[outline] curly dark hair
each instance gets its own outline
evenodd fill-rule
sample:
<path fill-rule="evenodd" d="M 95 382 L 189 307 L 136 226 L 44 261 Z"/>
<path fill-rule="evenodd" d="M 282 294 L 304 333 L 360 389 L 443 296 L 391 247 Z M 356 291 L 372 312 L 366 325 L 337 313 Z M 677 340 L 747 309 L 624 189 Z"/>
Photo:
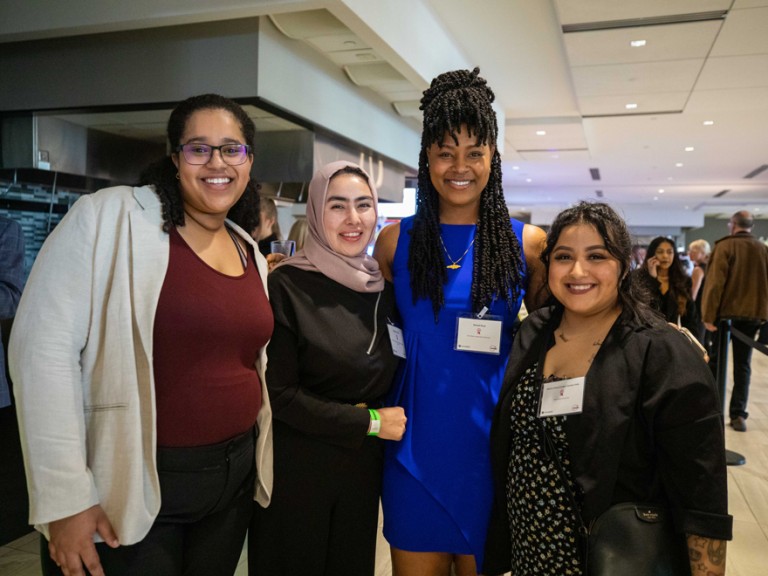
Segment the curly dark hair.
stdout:
<path fill-rule="evenodd" d="M 677 302 L 678 314 L 684 317 L 688 301 L 692 300 L 691 293 L 691 282 L 683 267 L 676 249 L 675 243 L 672 239 L 661 236 L 653 239 L 650 243 L 647 250 L 646 256 L 643 262 L 643 267 L 648 270 L 647 264 L 649 259 L 653 257 L 661 244 L 666 243 L 671 245 L 673 253 L 673 260 L 669 270 L 669 289 L 675 302 Z"/>
<path fill-rule="evenodd" d="M 458 143 L 458 134 L 464 126 L 469 135 L 477 138 L 477 144 L 494 146 L 489 180 L 481 195 L 475 243 L 471 295 L 473 310 L 477 311 L 496 298 L 504 298 L 510 308 L 517 302 L 523 288 L 524 257 L 521 246 L 511 226 L 509 213 L 503 196 L 500 154 L 495 147 L 498 134 L 496 115 L 491 105 L 495 97 L 486 80 L 479 76 L 479 68 L 447 72 L 437 76 L 423 95 L 420 108 L 423 112 L 423 122 L 416 201 L 416 212 L 411 233 L 408 266 L 414 303 L 419 298 L 431 299 L 435 320 L 444 302 L 443 287 L 448 278 L 440 241 L 439 196 L 430 178 L 427 151 L 434 144 L 440 144 L 448 134 Z"/>
<path fill-rule="evenodd" d="M 186 129 L 187 122 L 194 113 L 201 110 L 224 110 L 230 112 L 239 123 L 246 144 L 253 149 L 256 129 L 254 124 L 240 105 L 229 99 L 216 94 L 205 94 L 191 97 L 177 105 L 171 114 L 167 126 L 167 137 L 172 151 L 176 150 Z M 148 166 L 140 175 L 139 185 L 152 185 L 162 204 L 163 229 L 166 233 L 174 226 L 180 227 L 186 224 L 179 181 L 176 177 L 178 171 L 170 155 Z M 259 185 L 252 177 L 239 201 L 230 209 L 227 217 L 249 232 L 259 225 Z"/>
<path fill-rule="evenodd" d="M 659 314 L 648 305 L 649 296 L 645 287 L 640 282 L 634 282 L 630 267 L 632 252 L 632 239 L 625 222 L 610 206 L 604 203 L 581 201 L 576 205 L 561 212 L 555 217 L 547 236 L 546 244 L 540 257 L 545 266 L 548 278 L 551 253 L 556 245 L 563 230 L 569 226 L 583 224 L 591 225 L 601 237 L 609 254 L 617 260 L 620 266 L 618 290 L 618 299 L 623 313 L 646 325 L 658 325 L 662 320 Z M 555 304 L 562 305 L 555 300 Z"/>

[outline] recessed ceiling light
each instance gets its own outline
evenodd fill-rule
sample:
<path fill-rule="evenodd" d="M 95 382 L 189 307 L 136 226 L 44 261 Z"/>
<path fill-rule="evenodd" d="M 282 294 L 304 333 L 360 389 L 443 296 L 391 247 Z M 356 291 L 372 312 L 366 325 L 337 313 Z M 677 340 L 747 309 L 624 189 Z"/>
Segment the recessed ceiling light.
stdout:
<path fill-rule="evenodd" d="M 642 39 L 638 39 L 640 40 L 634 40 L 630 42 L 630 46 L 633 47 L 642 47 L 646 45 L 646 40 Z"/>
<path fill-rule="evenodd" d="M 526 181 L 527 182 L 529 183 L 533 181 L 532 180 L 531 178 L 527 178 Z"/>
<path fill-rule="evenodd" d="M 635 109 L 639 106 L 635 103 L 628 103 L 624 105 L 626 109 Z"/>
<path fill-rule="evenodd" d="M 714 121 L 712 120 L 705 120 L 704 122 L 703 120 L 703 125 L 707 126 L 711 126 L 714 125 Z"/>
<path fill-rule="evenodd" d="M 518 170 L 521 168 L 518 166 L 513 166 L 512 169 L 514 170 Z"/>
<path fill-rule="evenodd" d="M 674 165 L 679 168 L 684 166 L 685 165 L 681 162 L 679 162 Z"/>
<path fill-rule="evenodd" d="M 546 131 L 542 130 L 537 130 L 536 133 L 536 135 L 541 136 L 546 135 Z"/>
<path fill-rule="evenodd" d="M 659 189 L 658 192 L 660 194 L 662 194 L 666 191 L 663 189 Z"/>
<path fill-rule="evenodd" d="M 687 152 L 691 152 L 695 150 L 696 149 L 692 146 L 688 146 L 683 149 Z"/>
<path fill-rule="evenodd" d="M 656 196 L 654 196 L 653 199 L 654 201 L 658 201 L 658 197 Z"/>

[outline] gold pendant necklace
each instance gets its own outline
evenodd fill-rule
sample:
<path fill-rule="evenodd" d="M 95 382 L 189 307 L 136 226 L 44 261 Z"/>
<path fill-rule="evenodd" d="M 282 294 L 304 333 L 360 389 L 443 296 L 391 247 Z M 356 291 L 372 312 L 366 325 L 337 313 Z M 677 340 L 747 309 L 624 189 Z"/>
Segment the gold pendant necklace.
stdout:
<path fill-rule="evenodd" d="M 474 237 L 469 245 L 462 255 L 457 259 L 455 260 L 451 257 L 445 245 L 441 235 L 438 235 L 443 249 L 447 257 L 451 262 L 451 264 L 445 265 L 447 269 L 455 270 L 461 268 L 461 266 L 459 263 L 466 255 L 475 242 L 476 236 Z"/>

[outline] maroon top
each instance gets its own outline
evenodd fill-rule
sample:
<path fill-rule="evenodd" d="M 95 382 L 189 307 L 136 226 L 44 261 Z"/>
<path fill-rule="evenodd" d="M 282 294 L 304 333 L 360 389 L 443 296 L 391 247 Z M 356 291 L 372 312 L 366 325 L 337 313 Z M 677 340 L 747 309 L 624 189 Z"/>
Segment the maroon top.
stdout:
<path fill-rule="evenodd" d="M 197 446 L 217 443 L 243 433 L 254 425 L 262 400 L 260 379 L 255 366 L 259 351 L 271 337 L 273 326 L 273 315 L 250 249 L 246 270 L 241 276 L 227 276 L 210 267 L 193 252 L 174 227 L 170 233 L 169 263 L 159 300 L 154 325 L 154 367 L 157 415 L 157 443 L 161 446 Z"/>

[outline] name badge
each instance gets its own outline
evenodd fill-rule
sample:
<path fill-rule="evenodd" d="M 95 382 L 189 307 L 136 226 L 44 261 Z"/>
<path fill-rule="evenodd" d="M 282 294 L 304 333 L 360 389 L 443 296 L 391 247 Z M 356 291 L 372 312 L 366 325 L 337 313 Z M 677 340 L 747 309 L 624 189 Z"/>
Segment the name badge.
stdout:
<path fill-rule="evenodd" d="M 471 313 L 458 316 L 456 335 L 455 350 L 460 351 L 475 352 L 499 355 L 503 322 L 501 317 L 484 315 L 481 319 Z"/>
<path fill-rule="evenodd" d="M 387 323 L 387 327 L 389 334 L 391 346 L 394 355 L 404 359 L 406 358 L 406 351 L 402 329 L 390 323 Z"/>
<path fill-rule="evenodd" d="M 583 400 L 585 385 L 585 377 L 580 377 L 543 383 L 541 389 L 541 393 L 538 417 L 544 417 L 577 414 L 581 413 L 583 408 Z"/>

